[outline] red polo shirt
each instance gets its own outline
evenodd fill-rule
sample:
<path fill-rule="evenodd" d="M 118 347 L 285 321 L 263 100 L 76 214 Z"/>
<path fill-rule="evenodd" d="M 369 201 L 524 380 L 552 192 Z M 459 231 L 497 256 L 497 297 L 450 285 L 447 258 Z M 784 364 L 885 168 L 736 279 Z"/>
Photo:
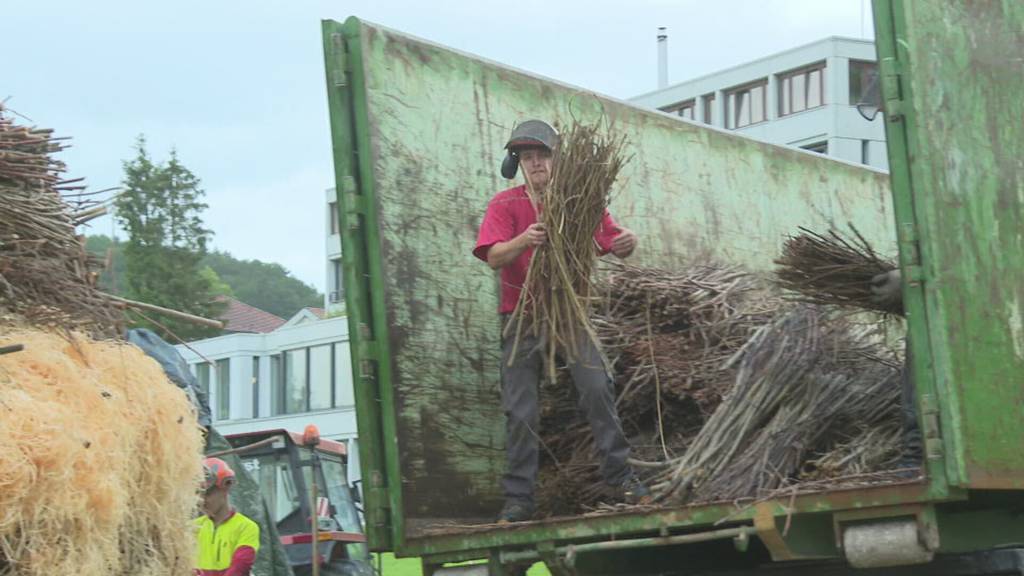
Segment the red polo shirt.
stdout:
<path fill-rule="evenodd" d="M 524 184 L 498 193 L 489 203 L 479 231 L 478 238 L 473 254 L 486 263 L 489 249 L 497 243 L 510 241 L 537 221 L 537 214 L 529 198 Z M 511 263 L 500 270 L 501 290 L 499 314 L 513 313 L 518 301 L 534 249 L 530 247 L 521 254 Z M 606 209 L 602 222 L 594 234 L 594 238 L 602 256 L 611 250 L 612 240 L 620 233 L 620 229 Z"/>

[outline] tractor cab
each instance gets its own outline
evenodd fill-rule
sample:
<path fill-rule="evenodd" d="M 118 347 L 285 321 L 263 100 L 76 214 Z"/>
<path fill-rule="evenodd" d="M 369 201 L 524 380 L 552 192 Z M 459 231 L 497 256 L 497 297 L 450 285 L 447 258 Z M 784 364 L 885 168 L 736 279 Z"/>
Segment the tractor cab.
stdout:
<path fill-rule="evenodd" d="M 313 525 L 311 520 L 315 517 L 321 575 L 373 575 L 371 559 L 357 506 L 359 497 L 349 486 L 347 474 L 347 448 L 344 443 L 322 438 L 312 447 L 302 435 L 282 429 L 228 435 L 226 438 L 238 455 L 247 471 L 257 480 L 271 518 L 275 523 L 290 564 L 296 576 L 312 574 Z"/>

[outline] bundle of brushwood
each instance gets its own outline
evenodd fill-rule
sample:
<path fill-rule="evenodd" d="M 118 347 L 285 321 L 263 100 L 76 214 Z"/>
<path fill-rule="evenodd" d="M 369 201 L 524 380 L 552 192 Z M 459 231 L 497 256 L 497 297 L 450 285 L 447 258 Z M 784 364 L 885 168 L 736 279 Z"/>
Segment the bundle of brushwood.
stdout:
<path fill-rule="evenodd" d="M 669 462 L 667 468 L 653 479 L 659 499 L 673 502 L 716 501 L 761 498 L 798 485 L 801 479 L 828 479 L 832 485 L 840 484 L 847 476 L 880 471 L 899 457 L 899 404 L 898 363 L 875 338 L 843 317 L 822 307 L 802 305 L 761 328 L 734 359 L 738 372 L 734 386 L 681 457 Z M 893 475 L 878 474 L 877 480 L 893 479 Z"/>
<path fill-rule="evenodd" d="M 52 156 L 66 147 L 62 138 L 54 138 L 51 130 L 18 126 L 0 110 L 0 312 L 26 317 L 32 324 L 84 330 L 92 334 L 111 336 L 119 332 L 124 315 L 95 288 L 91 280 L 98 263 L 88 256 L 75 232 L 73 212 L 60 194 L 82 189 L 77 180 L 62 179 L 66 166 Z"/>
<path fill-rule="evenodd" d="M 851 226 L 854 238 L 848 238 L 834 230 L 822 235 L 801 227 L 801 234 L 791 237 L 785 242 L 782 256 L 775 261 L 777 284 L 783 289 L 795 294 L 795 300 L 818 304 L 848 306 L 892 314 L 899 314 L 903 312 L 899 304 L 877 302 L 872 296 L 870 285 L 873 277 L 896 268 L 895 262 L 879 256 L 865 239 Z"/>
<path fill-rule="evenodd" d="M 618 264 L 608 266 L 606 279 L 599 284 L 591 322 L 598 335 L 617 389 L 617 407 L 626 433 L 631 439 L 637 464 L 646 471 L 661 468 L 663 462 L 681 455 L 731 386 L 737 370 L 725 365 L 756 331 L 776 314 L 783 301 L 770 291 L 766 282 L 738 269 L 709 263 L 693 265 L 676 272 Z M 538 494 L 539 509 L 546 514 L 559 515 L 582 512 L 607 499 L 607 489 L 601 479 L 589 426 L 576 409 L 576 391 L 564 373 L 558 379 L 544 382 L 541 393 L 541 436 L 544 447 Z"/>
<path fill-rule="evenodd" d="M 538 221 L 545 226 L 547 241 L 536 249 L 531 260 L 521 297 L 506 329 L 518 345 L 524 333 L 546 337 L 545 354 L 552 368 L 557 353 L 574 359 L 581 342 L 587 339 L 595 340 L 596 336 L 589 320 L 589 313 L 594 294 L 593 277 L 597 251 L 593 237 L 603 218 L 614 182 L 628 159 L 624 157 L 625 137 L 595 125 L 591 126 L 574 123 L 561 137 L 554 154 L 551 181 L 542 191 L 531 190 L 531 195 L 538 208 Z"/>

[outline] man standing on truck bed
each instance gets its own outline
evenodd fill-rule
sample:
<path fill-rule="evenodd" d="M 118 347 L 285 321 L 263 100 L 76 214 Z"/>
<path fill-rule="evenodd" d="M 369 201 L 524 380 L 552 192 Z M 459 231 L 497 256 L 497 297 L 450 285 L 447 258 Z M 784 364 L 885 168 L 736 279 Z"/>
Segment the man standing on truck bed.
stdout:
<path fill-rule="evenodd" d="M 488 204 L 473 254 L 495 270 L 500 270 L 501 288 L 499 311 L 504 326 L 517 304 L 534 249 L 546 242 L 546 230 L 537 220 L 536 194 L 545 189 L 551 179 L 553 150 L 557 145 L 558 134 L 550 125 L 540 120 L 528 120 L 515 127 L 506 146 L 507 156 L 502 166 L 502 176 L 511 179 L 520 165 L 527 183 L 498 193 Z M 507 452 L 508 468 L 502 482 L 506 500 L 498 522 L 517 522 L 531 519 L 535 511 L 534 490 L 538 472 L 539 413 L 538 404 L 538 386 L 543 360 L 537 338 L 523 334 L 515 358 L 511 358 L 515 337 L 502 336 L 502 401 L 507 420 Z M 641 503 L 650 499 L 650 493 L 627 462 L 630 450 L 615 408 L 614 386 L 596 344 L 587 338 L 581 344 L 577 359 L 568 366 L 579 395 L 579 403 L 589 422 L 602 460 L 601 472 L 605 481 L 616 488 L 627 503 Z M 617 225 L 606 210 L 602 223 L 593 235 L 601 254 L 612 253 L 621 259 L 630 256 L 638 242 L 632 231 Z"/>

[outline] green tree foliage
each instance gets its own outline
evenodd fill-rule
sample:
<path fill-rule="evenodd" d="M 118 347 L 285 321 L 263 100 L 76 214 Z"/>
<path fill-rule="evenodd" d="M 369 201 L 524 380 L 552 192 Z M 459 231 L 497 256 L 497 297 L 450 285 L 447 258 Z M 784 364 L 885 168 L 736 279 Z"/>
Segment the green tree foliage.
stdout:
<path fill-rule="evenodd" d="M 115 216 L 129 237 L 124 247 L 124 284 L 119 288 L 125 297 L 201 316 L 217 318 L 224 305 L 214 300 L 215 294 L 210 278 L 200 273 L 211 232 L 204 227 L 201 215 L 207 205 L 202 201 L 204 194 L 198 178 L 182 165 L 173 151 L 166 163 L 154 163 L 146 150 L 144 137 L 140 136 L 136 146 L 136 158 L 123 163 L 124 169 L 123 193 L 118 197 Z M 157 320 L 182 339 L 193 339 L 217 334 L 216 329 L 165 317 Z M 138 324 L 164 333 L 162 328 L 140 319 Z"/>
<path fill-rule="evenodd" d="M 116 239 L 105 235 L 91 235 L 86 238 L 85 249 L 105 264 L 100 271 L 98 285 L 103 291 L 120 296 L 125 272 L 123 253 L 123 244 Z"/>
<path fill-rule="evenodd" d="M 221 284 L 222 288 L 214 288 L 213 293 L 233 296 L 241 301 L 287 319 L 303 308 L 323 306 L 323 295 L 311 286 L 294 277 L 280 264 L 263 262 L 258 260 L 240 260 L 223 251 L 211 251 L 199 262 L 208 277 L 213 285 Z M 119 289 L 124 285 L 124 263 L 123 250 L 124 244 L 104 235 L 94 235 L 87 238 L 86 249 L 101 259 L 109 259 L 109 268 L 103 271 L 99 278 L 99 285 L 106 291 L 120 295 Z"/>
<path fill-rule="evenodd" d="M 202 267 L 198 273 L 207 280 L 211 287 L 211 293 L 216 296 L 231 297 L 235 297 L 232 287 L 222 280 L 215 270 L 205 263 L 201 263 Z"/>
<path fill-rule="evenodd" d="M 243 302 L 287 319 L 303 308 L 323 306 L 323 295 L 307 284 L 295 278 L 282 266 L 276 263 L 267 263 L 256 260 L 239 260 L 224 252 L 214 251 L 209 253 L 203 261 L 218 274 L 221 280 L 230 286 L 234 293 L 234 297 Z"/>

